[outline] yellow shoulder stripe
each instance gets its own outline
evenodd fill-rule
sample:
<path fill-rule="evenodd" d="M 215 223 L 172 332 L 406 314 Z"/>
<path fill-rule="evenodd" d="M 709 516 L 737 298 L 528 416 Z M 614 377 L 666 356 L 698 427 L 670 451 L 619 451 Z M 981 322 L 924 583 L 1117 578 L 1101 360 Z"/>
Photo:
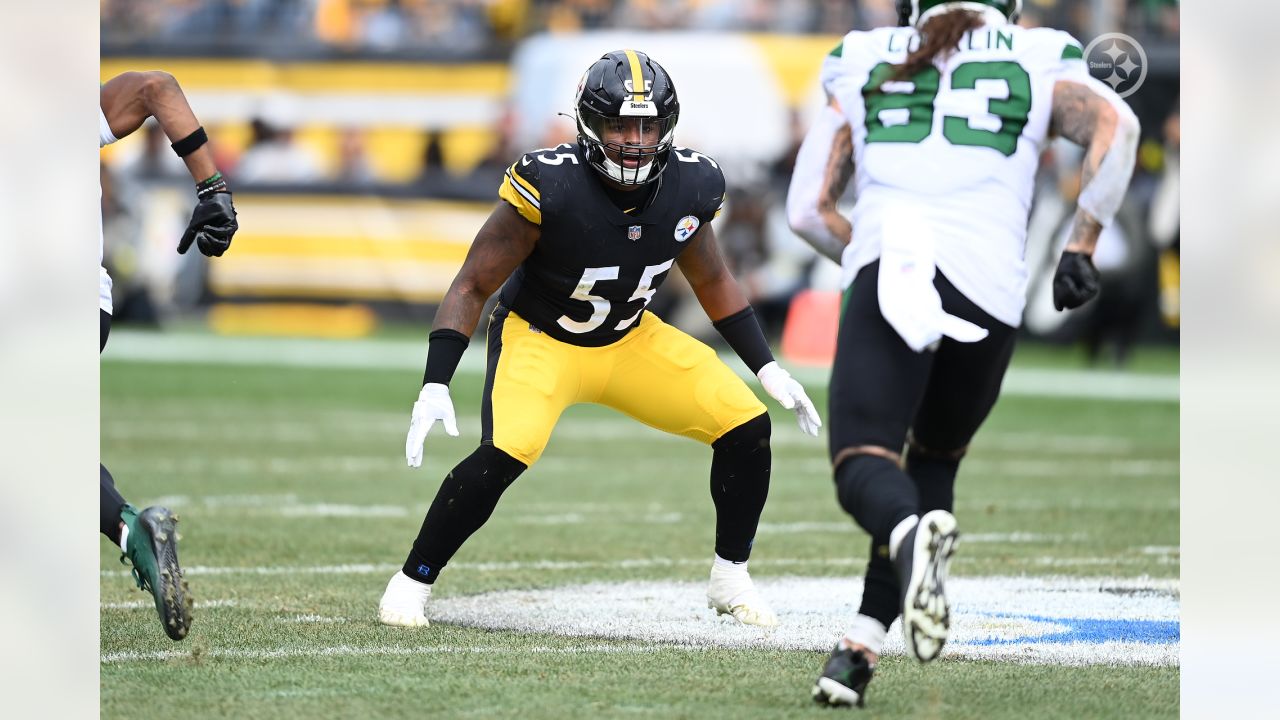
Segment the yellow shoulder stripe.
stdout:
<path fill-rule="evenodd" d="M 518 162 L 512 165 L 510 169 L 510 174 L 514 179 L 523 189 L 532 194 L 533 198 L 536 202 L 540 202 L 540 194 L 539 190 L 521 176 L 517 171 Z"/>
<path fill-rule="evenodd" d="M 527 184 L 515 174 L 510 168 L 505 175 L 499 190 L 499 197 L 511 205 L 527 220 L 540 226 L 541 220 L 540 201 L 529 192 L 521 183 Z"/>

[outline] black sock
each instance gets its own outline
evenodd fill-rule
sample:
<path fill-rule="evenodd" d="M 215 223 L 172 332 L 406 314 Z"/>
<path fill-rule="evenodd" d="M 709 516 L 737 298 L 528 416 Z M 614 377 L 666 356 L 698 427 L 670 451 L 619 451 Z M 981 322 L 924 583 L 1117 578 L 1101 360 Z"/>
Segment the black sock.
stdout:
<path fill-rule="evenodd" d="M 888 546 L 887 542 L 880 543 L 872 540 L 870 560 L 865 574 L 864 587 L 859 613 L 878 620 L 887 628 L 896 619 L 900 612 L 900 585 L 895 571 L 889 558 Z"/>
<path fill-rule="evenodd" d="M 428 512 L 403 568 L 404 574 L 428 584 L 434 583 L 442 569 L 466 540 L 488 520 L 502 494 L 526 468 L 524 464 L 502 451 L 490 445 L 482 445 L 454 468 L 444 480 Z"/>
<path fill-rule="evenodd" d="M 100 465 L 100 532 L 118 546 L 120 541 L 121 510 L 126 503 L 115 487 L 113 478 L 104 465 Z"/>
<path fill-rule="evenodd" d="M 756 417 L 731 430 L 713 443 L 713 457 L 710 475 L 711 494 L 717 512 L 715 551 L 721 558 L 735 562 L 744 562 L 749 559 L 760 516 L 768 494 L 771 467 L 770 428 L 768 413 Z"/>
<path fill-rule="evenodd" d="M 889 459 L 874 455 L 858 454 L 842 462 L 836 470 L 837 495 L 841 505 L 875 541 L 887 545 L 892 530 L 898 523 L 919 511 L 919 497 L 913 480 Z"/>
<path fill-rule="evenodd" d="M 919 508 L 922 513 L 937 509 L 952 511 L 954 502 L 954 485 L 960 461 L 958 458 L 945 458 L 913 449 L 907 453 L 907 472 L 915 482 L 920 498 Z"/>

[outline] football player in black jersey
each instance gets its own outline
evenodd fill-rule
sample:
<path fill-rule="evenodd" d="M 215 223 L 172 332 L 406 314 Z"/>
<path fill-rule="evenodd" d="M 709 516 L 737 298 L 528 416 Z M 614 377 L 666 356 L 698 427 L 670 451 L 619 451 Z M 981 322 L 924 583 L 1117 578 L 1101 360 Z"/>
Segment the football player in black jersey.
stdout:
<path fill-rule="evenodd" d="M 774 359 L 746 298 L 722 261 L 711 224 L 723 201 L 725 182 L 719 166 L 705 155 L 671 145 L 680 105 L 669 74 L 642 52 L 626 50 L 609 53 L 591 65 L 578 85 L 576 103 L 578 143 L 525 154 L 509 168 L 499 190 L 500 202 L 477 235 L 435 318 L 421 393 L 414 407 L 405 450 L 409 466 L 420 467 L 425 436 L 437 420 L 451 436 L 459 435 L 448 385 L 490 294 L 502 287 L 488 326 L 488 364 L 482 404 L 482 444 L 447 475 L 432 504 L 402 570 L 393 576 L 379 605 L 383 624 L 412 627 L 429 625 L 424 610 L 433 582 L 464 541 L 488 519 L 505 489 L 539 457 L 562 410 L 578 402 L 610 406 L 646 424 L 712 445 L 711 492 L 717 515 L 715 552 L 708 590 L 708 606 L 747 625 L 773 626 L 777 617 L 755 590 L 746 567 L 771 474 L 770 425 L 764 405 L 710 348 L 644 310 L 674 264 L 678 264 L 716 328 L 777 401 L 796 412 L 801 429 L 815 436 L 821 421 L 802 387 Z"/>

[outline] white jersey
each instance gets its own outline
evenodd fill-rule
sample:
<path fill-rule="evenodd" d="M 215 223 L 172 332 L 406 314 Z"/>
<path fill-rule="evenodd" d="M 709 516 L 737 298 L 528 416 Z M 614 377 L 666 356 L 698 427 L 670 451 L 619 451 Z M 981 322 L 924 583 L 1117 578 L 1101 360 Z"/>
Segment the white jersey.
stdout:
<path fill-rule="evenodd" d="M 942 64 L 930 66 L 907 81 L 886 83 L 880 94 L 873 91 L 920 41 L 915 27 L 901 27 L 849 33 L 823 64 L 822 79 L 825 90 L 836 98 L 853 132 L 856 202 L 852 217 L 853 237 L 842 257 L 846 285 L 862 267 L 879 258 L 886 212 L 904 212 L 932 228 L 936 268 L 969 299 L 1000 321 L 1013 327 L 1020 325 L 1027 281 L 1024 248 L 1035 173 L 1049 130 L 1054 82 L 1063 78 L 1089 82 L 1080 43 L 1067 33 L 1045 28 L 1027 29 L 1007 24 L 985 26 L 966 35 Z"/>
<path fill-rule="evenodd" d="M 108 313 L 112 313 L 112 281 L 110 277 L 102 263 L 104 252 L 104 243 L 101 214 L 99 212 L 99 222 L 100 240 L 99 249 L 100 271 L 100 309 Z M 107 118 L 100 108 L 100 148 L 117 141 L 110 128 Z M 101 197 L 101 184 L 100 186 L 100 199 Z"/>

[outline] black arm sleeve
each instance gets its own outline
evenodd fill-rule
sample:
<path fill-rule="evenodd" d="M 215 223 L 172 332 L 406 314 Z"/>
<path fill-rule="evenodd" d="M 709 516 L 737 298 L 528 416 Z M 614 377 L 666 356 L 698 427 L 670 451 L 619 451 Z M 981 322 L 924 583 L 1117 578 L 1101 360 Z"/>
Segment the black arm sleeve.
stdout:
<path fill-rule="evenodd" d="M 423 384 L 436 383 L 448 385 L 469 343 L 469 338 L 462 333 L 452 329 L 433 330 L 429 336 L 429 345 Z"/>
<path fill-rule="evenodd" d="M 758 373 L 763 366 L 775 360 L 756 318 L 753 308 L 749 305 L 742 310 L 712 324 L 753 373 Z"/>

